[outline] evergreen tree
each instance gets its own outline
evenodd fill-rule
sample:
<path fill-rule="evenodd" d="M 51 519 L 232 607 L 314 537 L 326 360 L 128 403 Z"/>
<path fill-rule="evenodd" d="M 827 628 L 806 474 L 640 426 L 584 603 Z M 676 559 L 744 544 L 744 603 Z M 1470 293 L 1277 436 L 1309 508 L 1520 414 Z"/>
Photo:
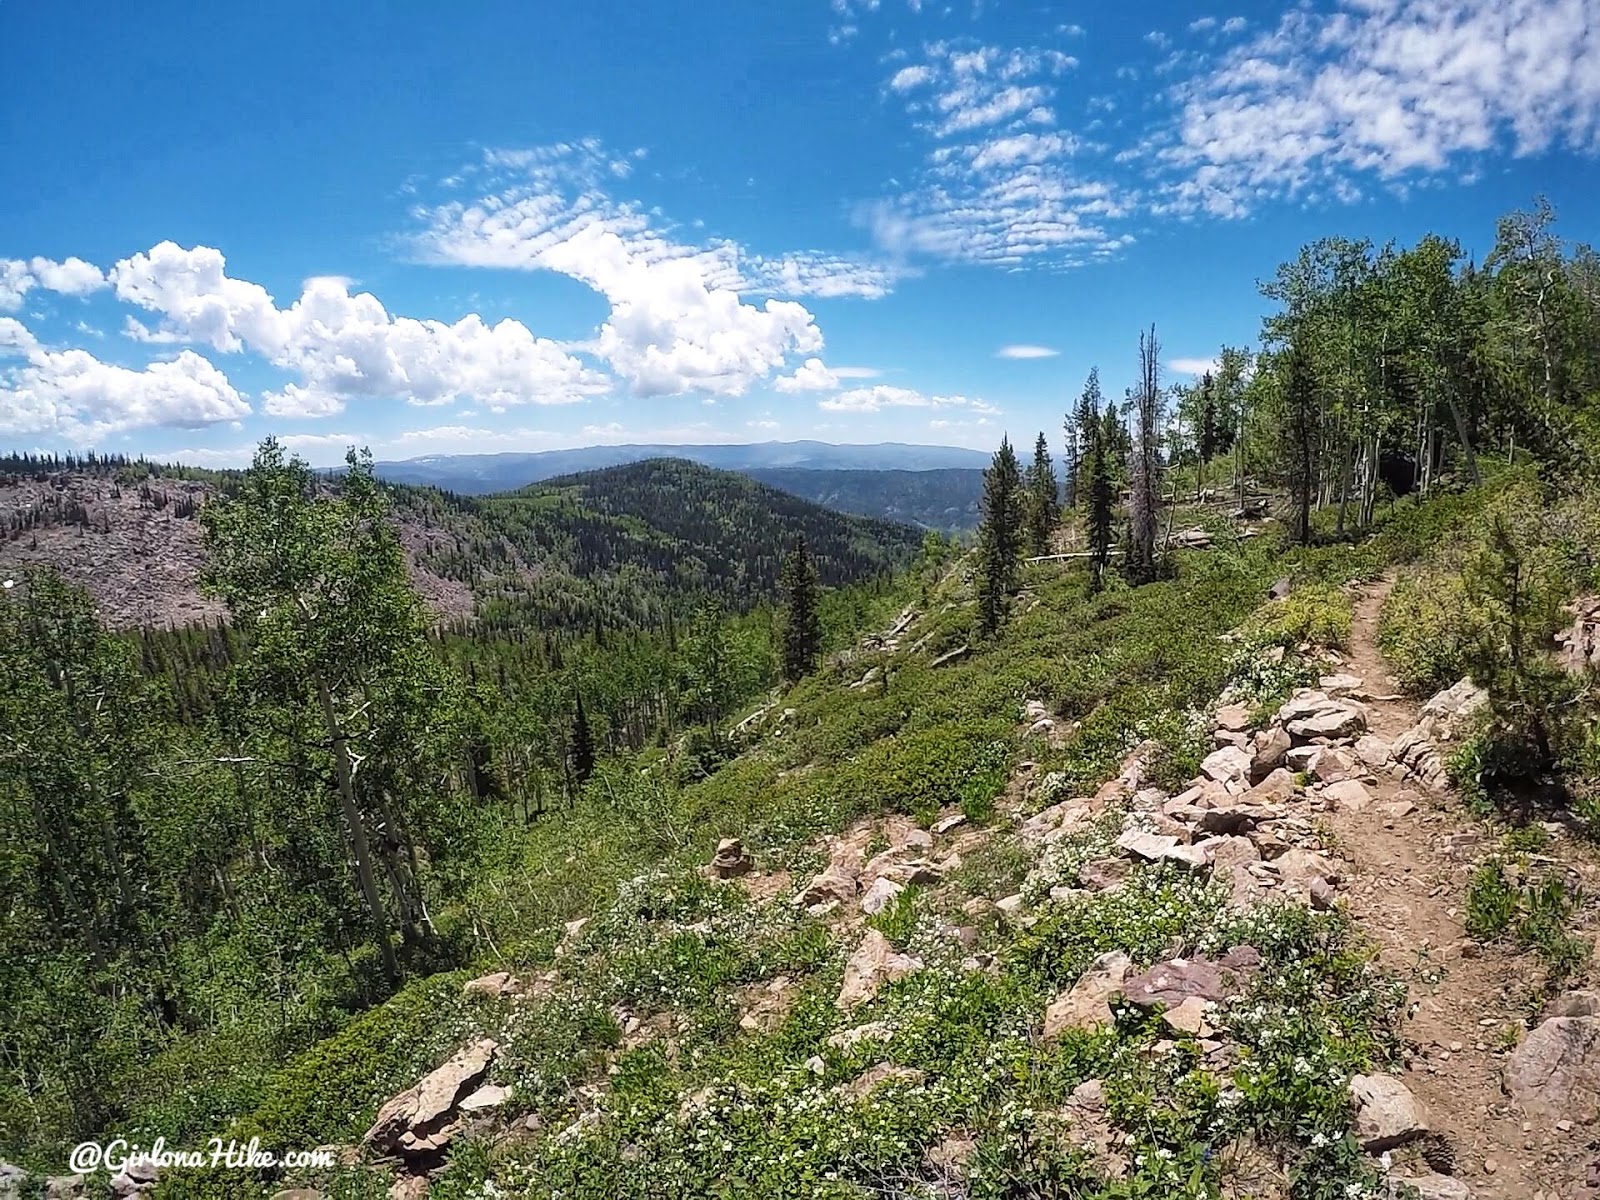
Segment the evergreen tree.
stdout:
<path fill-rule="evenodd" d="M 1140 337 L 1140 376 L 1134 399 L 1138 428 L 1138 440 L 1132 454 L 1129 528 L 1130 550 L 1127 566 L 1129 579 L 1137 584 L 1154 580 L 1157 571 L 1156 556 L 1161 461 L 1159 446 L 1164 424 L 1163 397 L 1159 377 L 1159 346 L 1153 325 L 1148 334 Z"/>
<path fill-rule="evenodd" d="M 596 762 L 596 744 L 581 693 L 577 697 L 570 738 L 570 757 L 572 771 L 578 786 L 582 787 L 592 776 Z"/>
<path fill-rule="evenodd" d="M 1322 412 L 1315 379 L 1304 347 L 1297 341 L 1291 343 L 1284 355 L 1277 421 L 1277 461 L 1279 481 L 1287 492 L 1294 536 L 1301 544 L 1309 544 L 1311 536 L 1311 512 L 1317 495 L 1319 472 L 1319 455 L 1322 432 Z"/>
<path fill-rule="evenodd" d="M 986 636 L 997 632 L 1005 616 L 1010 594 L 1014 590 L 1020 555 L 1023 498 L 1021 476 L 1015 453 L 1007 437 L 986 472 L 982 505 L 983 515 L 978 534 L 979 603 L 979 630 Z"/>
<path fill-rule="evenodd" d="M 1116 497 L 1116 486 L 1113 471 L 1113 454 L 1119 435 L 1114 411 L 1108 408 L 1100 419 L 1089 425 L 1089 444 L 1085 461 L 1085 480 L 1084 485 L 1087 533 L 1093 577 L 1093 586 L 1097 591 L 1102 583 L 1114 538 L 1114 512 Z"/>
<path fill-rule="evenodd" d="M 1091 370 L 1076 406 L 1065 422 L 1067 447 L 1066 508 L 1075 512 L 1085 501 L 1086 489 L 1083 485 L 1086 479 L 1087 461 L 1100 435 L 1100 411 L 1104 400 L 1099 381 L 1098 367 Z"/>
<path fill-rule="evenodd" d="M 1027 548 L 1030 555 L 1038 557 L 1049 553 L 1051 536 L 1059 518 L 1059 496 L 1053 461 L 1045 434 L 1041 432 L 1037 436 L 1034 459 L 1025 475 L 1025 507 Z"/>
<path fill-rule="evenodd" d="M 780 583 L 784 596 L 781 664 L 784 680 L 791 684 L 815 670 L 821 658 L 822 632 L 820 619 L 818 578 L 804 536 L 799 537 L 784 563 Z"/>

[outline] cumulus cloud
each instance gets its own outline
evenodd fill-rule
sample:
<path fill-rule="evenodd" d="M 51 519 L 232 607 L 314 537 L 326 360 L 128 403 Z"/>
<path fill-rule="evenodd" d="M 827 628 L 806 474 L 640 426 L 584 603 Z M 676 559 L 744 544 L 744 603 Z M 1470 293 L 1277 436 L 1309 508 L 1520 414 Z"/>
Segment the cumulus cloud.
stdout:
<path fill-rule="evenodd" d="M 836 389 L 840 383 L 840 376 L 828 368 L 819 358 L 809 358 L 791 375 L 778 377 L 773 383 L 777 391 L 787 393 L 814 391 L 828 391 Z"/>
<path fill-rule="evenodd" d="M 998 413 L 999 409 L 984 401 L 960 396 L 927 395 L 913 389 L 884 385 L 877 385 L 870 387 L 852 389 L 818 401 L 818 407 L 826 411 L 853 413 L 877 413 L 887 409 L 963 409 L 971 413 L 989 415 Z"/>
<path fill-rule="evenodd" d="M 1224 216 L 1242 215 L 1266 200 L 1287 197 L 1346 200 L 1359 196 L 1361 176 L 1392 184 L 1410 175 L 1450 172 L 1492 151 L 1528 156 L 1559 147 L 1588 153 L 1600 142 L 1600 70 L 1596 70 L 1600 4 L 1595 0 L 1345 0 L 1330 13 L 1296 7 L 1273 28 L 1236 45 L 1220 62 L 1174 89 L 1180 112 L 1161 157 L 1182 174 L 1171 190 L 1172 207 Z M 1226 33 L 1244 29 L 1237 17 L 1224 23 Z"/>
<path fill-rule="evenodd" d="M 106 278 L 99 268 L 74 256 L 60 262 L 36 256 L 32 260 L 0 259 L 0 311 L 17 311 L 27 293 L 36 288 L 76 297 L 86 296 L 106 286 Z"/>
<path fill-rule="evenodd" d="M 995 358 L 1020 360 L 1039 359 L 1057 356 L 1060 352 L 1053 348 L 1028 344 L 1013 344 L 1004 346 L 996 352 Z"/>
<path fill-rule="evenodd" d="M 452 202 L 416 210 L 425 228 L 415 241 L 425 261 L 484 267 L 551 271 L 579 280 L 605 297 L 612 309 L 591 345 L 641 396 L 700 392 L 715 396 L 738 395 L 785 366 L 792 357 L 817 353 L 824 342 L 812 314 L 792 297 L 880 297 L 889 291 L 897 274 L 887 266 L 811 250 L 767 258 L 724 239 L 695 246 L 678 240 L 637 205 L 614 200 L 609 191 L 628 163 L 591 141 L 530 150 L 488 152 L 482 165 L 466 172 L 483 194 L 473 202 Z"/>
<path fill-rule="evenodd" d="M 198 342 L 224 353 L 252 352 L 300 378 L 263 397 L 265 411 L 279 417 L 324 417 L 337 414 L 351 398 L 401 399 L 420 406 L 470 399 L 495 412 L 521 404 L 565 404 L 609 390 L 608 380 L 549 339 L 537 337 L 518 321 L 504 320 L 492 326 L 473 313 L 452 324 L 392 316 L 371 293 L 350 294 L 347 281 L 333 276 L 308 279 L 298 300 L 282 310 L 261 285 L 227 275 L 223 253 L 211 247 L 184 248 L 165 242 L 116 264 L 109 276 L 119 299 L 161 315 L 161 324 L 153 331 L 136 322 L 128 327 L 141 340 Z"/>
<path fill-rule="evenodd" d="M 15 319 L 0 317 L 0 433 L 8 436 L 37 435 L 60 437 L 83 444 L 129 429 L 160 427 L 190 428 L 238 420 L 249 414 L 250 407 L 216 367 L 193 350 L 182 350 L 173 361 L 155 362 L 139 370 L 106 363 L 80 349 L 56 351 L 46 348 Z M 12 365 L 5 360 L 21 357 L 21 364 Z"/>

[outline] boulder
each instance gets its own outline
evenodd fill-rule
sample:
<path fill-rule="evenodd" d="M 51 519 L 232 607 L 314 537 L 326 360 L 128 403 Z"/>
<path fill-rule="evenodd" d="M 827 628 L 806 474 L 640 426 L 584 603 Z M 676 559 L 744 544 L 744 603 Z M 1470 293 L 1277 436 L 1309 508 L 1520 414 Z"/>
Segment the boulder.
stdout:
<path fill-rule="evenodd" d="M 1240 798 L 1243 803 L 1250 805 L 1270 805 L 1281 804 L 1292 800 L 1295 792 L 1294 776 L 1286 769 L 1280 767 L 1270 773 Z"/>
<path fill-rule="evenodd" d="M 861 898 L 861 910 L 868 915 L 875 915 L 881 912 L 887 907 L 905 890 L 903 886 L 888 877 L 879 876 Z"/>
<path fill-rule="evenodd" d="M 1216 730 L 1233 733 L 1246 733 L 1251 727 L 1251 711 L 1247 706 L 1240 704 L 1222 705 L 1215 711 L 1214 726 Z"/>
<path fill-rule="evenodd" d="M 898 952 L 880 931 L 868 929 L 858 947 L 846 964 L 842 986 L 835 1004 L 841 1010 L 849 1009 L 874 998 L 884 986 L 923 968 L 921 959 Z"/>
<path fill-rule="evenodd" d="M 1434 739 L 1447 740 L 1458 735 L 1465 727 L 1473 715 L 1488 703 L 1488 693 L 1469 678 L 1463 678 L 1449 688 L 1436 694 L 1422 706 L 1419 723 Z"/>
<path fill-rule="evenodd" d="M 381 1107 L 372 1127 L 364 1135 L 364 1141 L 380 1153 L 406 1156 L 435 1154 L 449 1143 L 460 1127 L 459 1105 L 462 1100 L 476 1092 L 498 1050 L 498 1044 L 490 1039 L 482 1039 L 461 1050 L 411 1088 L 392 1098 Z"/>
<path fill-rule="evenodd" d="M 1192 996 L 1205 1001 L 1219 1002 L 1234 994 L 1246 975 L 1259 965 L 1260 957 L 1253 947 L 1240 947 L 1215 960 L 1202 957 L 1169 960 L 1126 980 L 1122 993 L 1131 1004 L 1148 1009 L 1160 1005 L 1168 1009 L 1176 1008 Z"/>
<path fill-rule="evenodd" d="M 1107 891 L 1119 886 L 1127 876 L 1131 868 L 1129 860 L 1125 858 L 1105 858 L 1090 861 L 1079 869 L 1078 876 L 1081 885 L 1093 891 Z"/>
<path fill-rule="evenodd" d="M 1088 1029 L 1113 1020 L 1110 1002 L 1121 990 L 1132 969 L 1132 961 L 1121 950 L 1100 955 L 1071 988 L 1057 996 L 1046 1009 L 1042 1035 L 1047 1039 L 1054 1039 L 1068 1029 Z"/>
<path fill-rule="evenodd" d="M 1354 753 L 1359 761 L 1373 770 L 1380 770 L 1390 763 L 1392 756 L 1391 743 L 1375 734 L 1366 734 L 1357 740 L 1354 747 Z"/>
<path fill-rule="evenodd" d="M 1362 1147 L 1371 1154 L 1395 1148 L 1429 1131 L 1426 1116 L 1420 1104 L 1405 1085 L 1390 1075 L 1356 1075 L 1350 1082 L 1349 1089 L 1354 1112 L 1353 1130 Z"/>
<path fill-rule="evenodd" d="M 481 996 L 492 999 L 500 998 L 512 992 L 515 987 L 514 977 L 508 972 L 496 972 L 467 982 L 463 986 L 463 995 L 467 997 Z"/>
<path fill-rule="evenodd" d="M 463 1114 L 473 1114 L 491 1111 L 500 1108 L 511 1096 L 511 1089 L 500 1085 L 484 1084 L 460 1101 L 457 1107 Z"/>
<path fill-rule="evenodd" d="M 1365 679 L 1345 673 L 1336 673 L 1331 675 L 1323 676 L 1319 679 L 1319 688 L 1332 698 L 1348 695 L 1365 687 Z"/>
<path fill-rule="evenodd" d="M 1391 1176 L 1389 1196 L 1394 1200 L 1414 1195 L 1420 1200 L 1473 1200 L 1474 1194 L 1469 1186 L 1459 1179 L 1444 1175 L 1430 1173 L 1419 1177 Z"/>
<path fill-rule="evenodd" d="M 16 1200 L 21 1194 L 23 1186 L 28 1177 L 28 1172 L 16 1165 L 0 1160 L 0 1200 Z"/>
<path fill-rule="evenodd" d="M 1175 1007 L 1167 1010 L 1162 1015 L 1162 1020 L 1173 1032 L 1196 1037 L 1210 1036 L 1213 1031 L 1206 1019 L 1206 1001 L 1198 996 L 1190 996 Z"/>
<path fill-rule="evenodd" d="M 1292 740 L 1289 734 L 1283 727 L 1274 725 L 1256 734 L 1252 749 L 1253 757 L 1249 778 L 1254 783 L 1258 783 L 1275 770 L 1282 767 L 1292 746 Z"/>
<path fill-rule="evenodd" d="M 753 861 L 738 838 L 724 838 L 719 842 L 715 854 L 708 866 L 708 873 L 716 878 L 726 880 L 744 875 L 752 869 Z"/>
<path fill-rule="evenodd" d="M 858 886 L 856 875 L 841 864 L 833 864 L 815 876 L 795 898 L 796 905 L 803 908 L 810 908 L 831 902 L 848 903 L 855 900 Z"/>
<path fill-rule="evenodd" d="M 1589 1017 L 1600 1016 L 1600 991 L 1588 990 L 1577 990 L 1568 992 L 1559 997 L 1552 1003 L 1548 1015 L 1563 1017 Z"/>
<path fill-rule="evenodd" d="M 1090 798 L 1073 798 L 1053 805 L 1026 819 L 1020 826 L 1019 833 L 1024 845 L 1034 849 L 1079 829 L 1089 821 L 1093 814 L 1094 806 Z"/>
<path fill-rule="evenodd" d="M 1526 1110 L 1553 1119 L 1569 1119 L 1588 1125 L 1600 1117 L 1600 1016 L 1557 1016 L 1549 1018 L 1532 1031 L 1511 1055 L 1505 1070 L 1505 1087 L 1513 1099 Z"/>
<path fill-rule="evenodd" d="M 1254 758 L 1251 752 L 1239 746 L 1225 746 L 1213 752 L 1202 761 L 1201 770 L 1209 778 L 1221 783 L 1237 781 L 1248 782 Z"/>
<path fill-rule="evenodd" d="M 1366 714 L 1357 708 L 1337 705 L 1324 708 L 1308 716 L 1287 722 L 1287 729 L 1292 736 L 1303 739 L 1322 738 L 1338 739 L 1354 737 L 1366 729 Z"/>

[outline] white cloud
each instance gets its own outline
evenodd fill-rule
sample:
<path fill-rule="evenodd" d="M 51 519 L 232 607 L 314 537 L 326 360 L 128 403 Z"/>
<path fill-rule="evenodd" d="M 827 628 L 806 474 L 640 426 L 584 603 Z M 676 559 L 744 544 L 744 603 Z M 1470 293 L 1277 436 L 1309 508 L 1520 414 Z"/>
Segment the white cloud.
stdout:
<path fill-rule="evenodd" d="M 0 259 L 0 311 L 16 311 L 21 305 L 23 297 L 35 287 L 65 295 L 81 297 L 107 286 L 105 276 L 98 268 L 74 256 L 60 262 L 36 256 L 32 260 Z"/>
<path fill-rule="evenodd" d="M 1215 357 L 1205 358 L 1187 358 L 1182 357 L 1168 360 L 1167 365 L 1169 369 L 1175 373 L 1199 376 L 1209 372 L 1216 372 L 1218 365 L 1218 361 Z"/>
<path fill-rule="evenodd" d="M 826 411 L 857 413 L 877 413 L 887 409 L 911 408 L 916 409 L 964 409 L 975 414 L 997 414 L 1000 410 L 985 401 L 959 396 L 931 396 L 912 389 L 885 385 L 876 385 L 871 387 L 853 389 L 818 401 L 818 407 Z"/>
<path fill-rule="evenodd" d="M 1216 27 L 1218 23 L 1215 17 L 1204 16 L 1189 23 L 1188 28 L 1189 32 L 1198 33 L 1206 32 Z"/>
<path fill-rule="evenodd" d="M 1241 32 L 1248 26 L 1248 22 L 1245 18 L 1236 16 L 1228 19 L 1222 24 L 1222 31 L 1227 34 L 1233 34 Z"/>
<path fill-rule="evenodd" d="M 1027 344 L 1013 344 L 1004 346 L 996 352 L 995 358 L 1020 360 L 1039 359 L 1058 356 L 1060 352 L 1056 349 L 1043 346 Z"/>
<path fill-rule="evenodd" d="M 891 79 L 889 85 L 892 90 L 903 93 L 908 92 L 932 82 L 935 77 L 933 70 L 926 65 L 914 65 L 900 69 Z"/>
<path fill-rule="evenodd" d="M 140 370 L 108 364 L 77 348 L 57 352 L 43 347 L 21 323 L 7 317 L 0 320 L 0 358 L 22 357 L 21 365 L 0 367 L 0 434 L 53 436 L 88 445 L 110 434 L 149 427 L 195 427 L 240 420 L 250 412 L 249 406 L 215 366 L 191 350 L 183 350 L 173 361 L 155 362 Z"/>
<path fill-rule="evenodd" d="M 787 393 L 834 390 L 839 386 L 840 376 L 831 370 L 818 358 L 808 358 L 792 375 L 779 377 L 773 381 L 776 391 Z"/>
<path fill-rule="evenodd" d="M 840 380 L 853 379 L 870 379 L 880 377 L 882 372 L 875 368 L 855 366 L 840 366 L 831 368 L 831 373 Z"/>
<path fill-rule="evenodd" d="M 1170 193 L 1171 208 L 1230 216 L 1246 213 L 1265 200 L 1286 197 L 1347 200 L 1361 194 L 1355 178 L 1366 174 L 1399 187 L 1404 177 L 1456 172 L 1490 151 L 1530 156 L 1558 147 L 1591 153 L 1600 141 L 1600 72 L 1595 38 L 1600 16 L 1598 0 L 1344 0 L 1334 12 L 1320 13 L 1298 7 L 1283 15 L 1276 27 L 1237 45 L 1220 61 L 1173 91 L 1181 110 L 1161 158 L 1182 173 Z M 1230 19 L 1222 28 L 1233 33 L 1244 26 Z"/>
<path fill-rule="evenodd" d="M 553 271 L 581 281 L 605 297 L 612 309 L 591 345 L 641 396 L 700 393 L 718 396 L 738 395 L 786 366 L 792 357 L 818 353 L 824 341 L 810 311 L 789 297 L 879 297 L 889 292 L 897 273 L 887 266 L 809 250 L 767 258 L 724 240 L 698 246 L 683 244 L 661 230 L 639 206 L 613 200 L 608 189 L 618 175 L 617 160 L 593 141 L 524 151 L 490 151 L 480 169 L 470 170 L 483 194 L 473 203 L 454 202 L 416 211 L 426 227 L 416 240 L 425 261 L 484 267 Z M 751 293 L 765 294 L 764 302 L 746 300 Z"/>
<path fill-rule="evenodd" d="M 609 390 L 608 380 L 552 341 L 535 336 L 518 321 L 504 320 L 492 326 L 473 313 L 452 324 L 391 316 L 371 293 L 351 295 L 343 278 L 308 278 L 300 298 L 283 310 L 261 285 L 227 276 L 222 252 L 203 246 L 188 250 L 166 242 L 118 263 L 109 273 L 119 298 L 161 315 L 163 323 L 154 332 L 131 320 L 127 330 L 139 340 L 200 342 L 226 354 L 249 350 L 300 378 L 263 398 L 266 411 L 275 416 L 323 417 L 335 414 L 352 398 L 399 399 L 422 406 L 470 399 L 495 412 L 520 404 L 564 404 Z"/>

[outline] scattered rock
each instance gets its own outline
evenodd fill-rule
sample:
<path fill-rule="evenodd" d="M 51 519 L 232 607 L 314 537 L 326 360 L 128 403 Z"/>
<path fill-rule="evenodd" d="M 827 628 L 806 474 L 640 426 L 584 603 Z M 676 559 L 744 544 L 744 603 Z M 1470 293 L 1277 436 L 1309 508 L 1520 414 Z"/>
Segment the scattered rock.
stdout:
<path fill-rule="evenodd" d="M 846 964 L 842 986 L 835 1005 L 843 1011 L 874 998 L 884 986 L 923 968 L 921 959 L 898 952 L 881 932 L 869 929 L 858 948 Z"/>
<path fill-rule="evenodd" d="M 1412 1195 L 1405 1188 L 1413 1189 L 1419 1200 L 1473 1200 L 1474 1194 L 1468 1185 L 1460 1180 L 1442 1174 L 1430 1174 L 1419 1177 L 1393 1177 L 1390 1181 L 1390 1196 L 1396 1198 Z"/>
<path fill-rule="evenodd" d="M 1215 712 L 1214 725 L 1217 730 L 1235 733 L 1246 733 L 1251 727 L 1251 711 L 1247 706 L 1240 704 L 1221 705 Z"/>
<path fill-rule="evenodd" d="M 1225 746 L 1210 754 L 1202 761 L 1201 770 L 1207 777 L 1224 784 L 1235 781 L 1248 782 L 1254 758 L 1251 752 L 1237 746 Z"/>
<path fill-rule="evenodd" d="M 881 912 L 893 902 L 904 890 L 903 886 L 886 877 L 878 877 L 861 898 L 861 911 L 869 915 L 875 915 Z"/>
<path fill-rule="evenodd" d="M 1292 746 L 1292 739 L 1284 728 L 1275 725 L 1255 735 L 1253 747 L 1253 759 L 1250 774 L 1251 781 L 1258 783 L 1266 778 L 1275 770 L 1282 767 Z"/>
<path fill-rule="evenodd" d="M 1056 997 L 1046 1009 L 1042 1034 L 1047 1040 L 1055 1038 L 1069 1028 L 1087 1029 L 1113 1020 L 1109 1002 L 1121 991 L 1132 970 L 1132 960 L 1121 951 L 1114 951 L 1100 956 L 1070 989 Z"/>
<path fill-rule="evenodd" d="M 362 1139 L 381 1153 L 395 1153 L 404 1156 L 433 1154 L 448 1144 L 460 1127 L 459 1106 L 462 1099 L 474 1093 L 497 1053 L 498 1044 L 490 1039 L 483 1039 L 461 1050 L 411 1088 L 392 1098 L 381 1107 L 373 1124 Z"/>
<path fill-rule="evenodd" d="M 1600 991 L 1586 990 L 1569 991 L 1558 998 L 1552 1004 L 1548 1015 L 1562 1017 L 1589 1017 L 1600 1016 Z"/>
<path fill-rule="evenodd" d="M 1403 1083 L 1388 1074 L 1355 1075 L 1349 1086 L 1354 1112 L 1354 1133 L 1364 1149 L 1370 1153 L 1377 1153 L 1397 1147 L 1428 1131 L 1426 1116 L 1419 1103 Z"/>
<path fill-rule="evenodd" d="M 1344 779 L 1339 781 L 1325 785 L 1322 790 L 1322 796 L 1332 804 L 1336 811 L 1362 812 L 1373 802 L 1373 796 L 1364 784 L 1354 779 Z"/>
<path fill-rule="evenodd" d="M 886 1063 L 881 1063 L 866 1071 L 856 1079 L 841 1087 L 840 1092 L 848 1098 L 859 1101 L 864 1100 L 880 1087 L 891 1083 L 904 1086 L 914 1086 L 924 1081 L 925 1073 L 919 1069 Z"/>
<path fill-rule="evenodd" d="M 857 876 L 841 864 L 835 863 L 814 877 L 795 898 L 796 905 L 808 909 L 831 902 L 846 904 L 855 900 L 857 893 Z"/>
<path fill-rule="evenodd" d="M 1079 869 L 1078 876 L 1083 886 L 1094 891 L 1107 891 L 1119 886 L 1131 871 L 1131 864 L 1128 858 L 1118 858 L 1095 859 Z"/>
<path fill-rule="evenodd" d="M 720 841 L 708 868 L 709 873 L 716 878 L 725 880 L 735 878 L 748 873 L 753 868 L 753 861 L 738 838 L 725 838 Z"/>
<path fill-rule="evenodd" d="M 1365 679 L 1345 673 L 1337 673 L 1332 675 L 1322 676 L 1319 680 L 1319 688 L 1332 698 L 1337 698 L 1359 690 L 1365 686 Z"/>
<path fill-rule="evenodd" d="M 467 997 L 480 996 L 495 999 L 505 996 L 514 990 L 514 978 L 509 972 L 497 972 L 469 981 L 463 985 L 463 995 Z"/>
<path fill-rule="evenodd" d="M 968 819 L 962 812 L 942 818 L 934 823 L 931 828 L 931 832 L 936 835 L 942 836 L 967 823 Z"/>
<path fill-rule="evenodd" d="M 1531 1032 L 1510 1056 L 1505 1073 L 1506 1090 L 1517 1103 L 1532 1113 L 1592 1123 L 1600 1116 L 1600 1016 L 1557 1016 L 1547 1019 Z"/>
<path fill-rule="evenodd" d="M 1213 1031 L 1206 1019 L 1206 1001 L 1198 996 L 1190 996 L 1177 1006 L 1167 1010 L 1162 1015 L 1162 1021 L 1175 1032 L 1197 1037 L 1209 1037 Z"/>

